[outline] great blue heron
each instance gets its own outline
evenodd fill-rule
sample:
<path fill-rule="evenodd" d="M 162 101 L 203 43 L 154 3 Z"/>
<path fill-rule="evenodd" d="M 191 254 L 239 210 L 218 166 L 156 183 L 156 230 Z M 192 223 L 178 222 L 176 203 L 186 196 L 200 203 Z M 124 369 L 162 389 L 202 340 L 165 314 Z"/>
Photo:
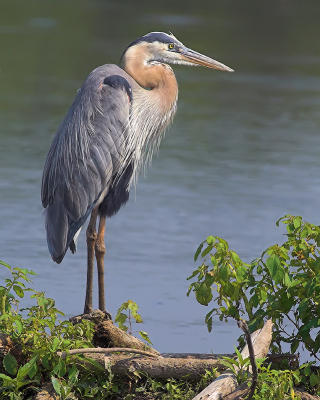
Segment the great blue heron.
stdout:
<path fill-rule="evenodd" d="M 121 60 L 122 69 L 116 65 L 108 64 L 98 67 L 91 72 L 78 92 L 72 105 L 54 138 L 45 163 L 42 181 L 42 203 L 46 210 L 46 227 L 48 248 L 54 261 L 60 264 L 68 248 L 74 253 L 76 249 L 76 239 L 87 218 L 91 214 L 86 234 L 87 240 L 87 281 L 84 313 L 92 311 L 92 290 L 94 255 L 96 256 L 98 273 L 99 309 L 105 312 L 104 279 L 104 263 L 105 247 L 104 238 L 106 217 L 111 217 L 127 202 L 131 185 L 135 183 L 140 170 L 151 158 L 154 150 L 158 148 L 163 133 L 175 114 L 178 94 L 178 87 L 172 68 L 167 64 L 199 65 L 223 71 L 234 71 L 225 65 L 186 47 L 171 34 L 159 32 L 151 32 L 132 42 L 123 53 Z M 95 223 L 100 215 L 97 233 Z"/>

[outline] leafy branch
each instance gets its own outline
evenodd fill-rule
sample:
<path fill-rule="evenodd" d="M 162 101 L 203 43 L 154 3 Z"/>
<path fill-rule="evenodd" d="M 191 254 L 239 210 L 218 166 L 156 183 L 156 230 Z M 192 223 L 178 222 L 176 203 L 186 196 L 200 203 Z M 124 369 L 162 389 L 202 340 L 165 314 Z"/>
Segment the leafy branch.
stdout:
<path fill-rule="evenodd" d="M 199 245 L 194 257 L 195 261 L 201 260 L 200 264 L 187 279 L 194 281 L 189 285 L 188 295 L 193 292 L 198 302 L 203 305 L 214 305 L 205 317 L 208 330 L 212 330 L 214 315 L 225 321 L 231 318 L 237 320 L 244 318 L 249 320 L 249 328 L 251 332 L 261 327 L 264 319 L 272 319 L 275 327 L 273 341 L 273 349 L 281 352 L 283 343 L 289 343 L 293 354 L 301 343 L 314 359 L 319 360 L 320 338 L 320 227 L 302 220 L 300 216 L 285 215 L 276 222 L 277 227 L 281 223 L 286 226 L 286 241 L 280 245 L 276 244 L 269 247 L 257 258 L 250 263 L 246 263 L 232 250 L 224 239 L 216 236 L 210 236 Z"/>

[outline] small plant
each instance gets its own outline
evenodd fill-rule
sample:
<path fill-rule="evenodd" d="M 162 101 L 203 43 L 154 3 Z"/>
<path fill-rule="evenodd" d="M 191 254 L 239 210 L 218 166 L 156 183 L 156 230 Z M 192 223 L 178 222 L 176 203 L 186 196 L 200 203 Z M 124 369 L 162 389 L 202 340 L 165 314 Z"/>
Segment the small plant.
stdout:
<path fill-rule="evenodd" d="M 115 322 L 118 323 L 119 328 L 130 334 L 134 334 L 133 333 L 132 325 L 133 319 L 135 323 L 142 323 L 143 321 L 141 316 L 138 312 L 139 307 L 133 300 L 129 300 L 121 304 L 118 310 L 115 318 Z M 143 340 L 147 342 L 148 344 L 153 345 L 147 333 L 141 330 L 139 334 Z"/>
<path fill-rule="evenodd" d="M 147 377 L 140 379 L 139 380 L 138 386 L 134 387 L 131 393 L 124 397 L 124 400 L 128 400 L 135 399 L 136 397 L 140 398 L 139 395 L 143 395 L 143 398 L 148 399 L 171 400 L 176 399 L 191 400 L 212 381 L 219 375 L 216 369 L 209 370 L 208 369 L 198 382 L 193 384 L 184 380 L 179 381 L 174 379 L 168 379 L 165 381 L 160 381 Z"/>
<path fill-rule="evenodd" d="M 311 393 L 315 394 L 319 396 L 320 394 L 320 374 L 319 367 L 316 367 L 314 362 L 307 362 L 299 367 L 300 378 L 301 382 L 306 389 Z"/>
<path fill-rule="evenodd" d="M 62 321 L 58 318 L 64 315 L 61 311 L 57 310 L 53 299 L 45 297 L 44 293 L 26 287 L 26 283 L 30 283 L 30 275 L 35 275 L 32 271 L 11 266 L 0 260 L 0 265 L 6 268 L 10 276 L 4 280 L 4 285 L 0 287 L 0 331 L 10 336 L 14 343 L 21 347 L 23 359 L 18 362 L 14 355 L 10 352 L 3 358 L 3 371 L 0 375 L 0 399 L 23 399 L 26 391 L 34 390 L 44 382 L 51 381 L 56 392 L 63 399 L 72 399 L 76 396 L 87 398 L 105 398 L 106 373 L 105 369 L 93 360 L 87 359 L 86 363 L 81 362 L 82 356 L 74 356 L 71 363 L 69 355 L 64 361 L 57 353 L 63 351 L 67 351 L 72 348 L 82 348 L 93 347 L 92 341 L 93 335 L 93 323 L 85 319 L 75 325 L 68 321 Z M 25 293 L 30 293 L 30 298 L 36 303 L 30 307 L 20 309 L 20 300 L 25 297 Z"/>
<path fill-rule="evenodd" d="M 299 371 L 283 370 L 277 370 L 271 369 L 270 365 L 267 367 L 260 366 L 259 371 L 257 388 L 253 397 L 254 400 L 297 400 L 301 397 L 294 392 L 294 386 L 300 383 L 300 376 Z"/>
<path fill-rule="evenodd" d="M 236 252 L 230 249 L 226 241 L 216 236 L 210 236 L 200 244 L 195 254 L 195 260 L 202 259 L 200 266 L 196 269 L 188 279 L 196 279 L 189 287 L 188 295 L 194 291 L 197 300 L 200 304 L 208 306 L 214 299 L 214 305 L 205 318 L 208 329 L 212 330 L 213 316 L 217 315 L 221 321 L 231 318 L 238 320 L 242 317 L 249 320 L 249 329 L 253 331 L 263 326 L 263 320 L 271 318 L 274 324 L 273 349 L 281 353 L 283 343 L 289 343 L 293 354 L 302 343 L 313 358 L 319 360 L 320 338 L 320 227 L 303 221 L 301 217 L 287 215 L 276 222 L 278 227 L 280 222 L 287 226 L 286 241 L 281 245 L 275 244 L 263 252 L 261 256 L 250 263 L 243 262 Z"/>
<path fill-rule="evenodd" d="M 250 364 L 250 359 L 249 357 L 245 358 L 243 358 L 241 354 L 237 348 L 235 348 L 236 356 L 237 354 L 237 359 L 229 357 L 222 357 L 222 364 L 228 368 L 236 377 L 237 381 L 239 385 L 247 381 L 249 375 L 248 371 Z"/>
<path fill-rule="evenodd" d="M 2 385 L 0 388 L 0 398 L 4 399 L 8 398 L 11 400 L 16 400 L 23 399 L 23 395 L 25 387 L 30 385 L 34 383 L 38 384 L 40 383 L 39 379 L 36 375 L 37 371 L 37 366 L 36 366 L 38 357 L 36 356 L 34 357 L 28 362 L 18 368 L 16 359 L 9 353 L 3 358 L 3 365 L 5 370 L 7 374 L 0 373 L 0 379 L 2 379 Z"/>
<path fill-rule="evenodd" d="M 68 352 L 69 349 L 93 347 L 93 323 L 84 319 L 75 325 L 68 321 L 60 320 L 65 315 L 56 308 L 54 300 L 27 286 L 30 281 L 30 276 L 35 275 L 31 270 L 13 267 L 0 260 L 0 266 L 3 266 L 9 275 L 0 288 L 0 331 L 6 333 L 22 351 L 22 360 L 17 360 L 12 351 L 3 358 L 3 368 L 0 374 L 0 400 L 22 400 L 28 395 L 38 390 L 44 382 L 50 382 L 58 395 L 63 400 L 71 400 L 75 398 L 100 400 L 130 397 L 132 392 L 136 390 L 142 377 L 136 372 L 136 380 L 133 384 L 133 388 L 125 381 L 120 381 L 115 378 L 109 366 L 105 368 L 94 360 L 89 358 L 84 359 L 82 355 L 67 355 L 65 359 L 58 355 L 59 352 Z M 117 316 L 117 320 L 122 329 L 132 331 L 132 322 L 141 323 L 142 319 L 139 313 L 137 304 L 130 300 L 120 307 Z M 34 304 L 26 308 L 20 308 L 20 302 L 28 293 Z M 142 338 L 150 343 L 147 333 L 140 331 Z"/>

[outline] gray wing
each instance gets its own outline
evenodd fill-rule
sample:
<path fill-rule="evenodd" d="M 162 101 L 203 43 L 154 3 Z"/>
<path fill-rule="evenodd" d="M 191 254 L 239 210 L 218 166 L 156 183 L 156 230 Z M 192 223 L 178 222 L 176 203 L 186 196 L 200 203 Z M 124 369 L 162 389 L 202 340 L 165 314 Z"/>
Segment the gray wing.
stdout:
<path fill-rule="evenodd" d="M 97 68 L 91 72 L 78 93 L 71 107 L 59 129 L 53 141 L 46 160 L 43 174 L 41 196 L 43 205 L 46 209 L 46 226 L 48 247 L 54 261 L 61 262 L 68 247 L 94 207 L 100 203 L 107 194 L 110 187 L 121 166 L 122 156 L 125 150 L 126 137 L 129 125 L 131 98 L 131 88 L 128 75 L 116 65 L 106 65 Z"/>

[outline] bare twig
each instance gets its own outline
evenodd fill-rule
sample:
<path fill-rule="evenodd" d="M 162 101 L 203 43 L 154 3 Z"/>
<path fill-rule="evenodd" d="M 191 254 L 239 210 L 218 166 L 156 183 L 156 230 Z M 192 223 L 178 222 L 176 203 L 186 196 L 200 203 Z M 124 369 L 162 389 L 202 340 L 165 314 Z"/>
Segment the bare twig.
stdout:
<path fill-rule="evenodd" d="M 251 337 L 246 322 L 243 320 L 239 320 L 238 323 L 239 328 L 242 329 L 245 334 L 246 339 L 248 347 L 250 360 L 252 368 L 252 381 L 249 394 L 248 395 L 247 400 L 251 400 L 253 396 L 257 385 L 257 378 L 258 376 L 254 350 Z"/>
<path fill-rule="evenodd" d="M 105 354 L 117 352 L 123 352 L 139 354 L 152 357 L 158 357 L 158 355 L 146 351 L 130 348 L 116 348 L 118 347 L 110 348 L 101 348 L 97 347 L 99 348 L 90 348 L 72 349 L 67 351 L 59 352 L 58 351 L 57 355 L 63 357 L 61 358 L 65 359 L 67 355 L 77 354 L 92 353 L 101 353 Z"/>

